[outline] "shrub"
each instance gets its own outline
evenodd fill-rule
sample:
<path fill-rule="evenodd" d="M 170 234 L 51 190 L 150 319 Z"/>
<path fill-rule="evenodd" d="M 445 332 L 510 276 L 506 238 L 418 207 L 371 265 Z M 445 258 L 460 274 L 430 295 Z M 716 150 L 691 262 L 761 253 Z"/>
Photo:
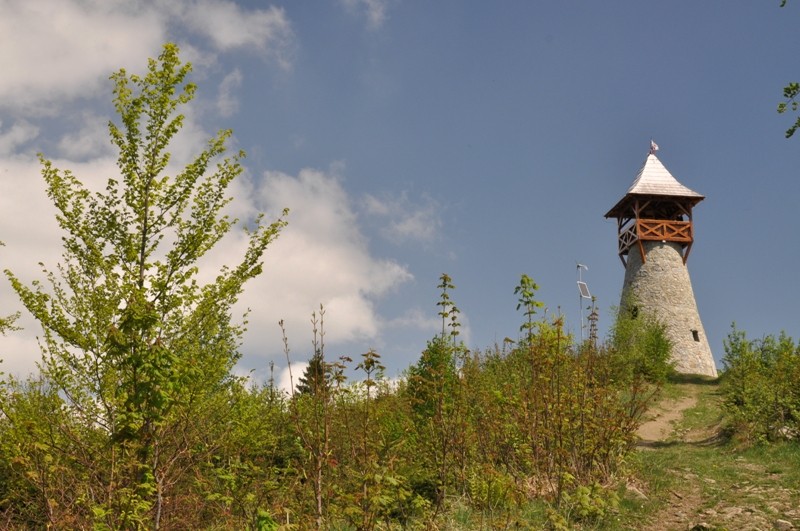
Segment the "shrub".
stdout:
<path fill-rule="evenodd" d="M 725 367 L 722 379 L 722 390 L 724 397 L 724 407 L 732 431 L 745 442 L 755 442 L 797 437 L 800 433 L 800 348 L 792 338 L 783 333 L 777 337 L 769 335 L 757 340 L 748 340 L 744 331 L 738 330 L 734 324 L 724 344 L 726 353 L 723 359 Z"/>
<path fill-rule="evenodd" d="M 617 376 L 629 381 L 642 376 L 648 383 L 663 384 L 674 371 L 674 363 L 671 359 L 672 345 L 666 334 L 665 325 L 652 315 L 643 315 L 640 311 L 635 314 L 622 309 L 617 312 L 616 319 L 611 329 L 610 344 L 614 351 Z"/>

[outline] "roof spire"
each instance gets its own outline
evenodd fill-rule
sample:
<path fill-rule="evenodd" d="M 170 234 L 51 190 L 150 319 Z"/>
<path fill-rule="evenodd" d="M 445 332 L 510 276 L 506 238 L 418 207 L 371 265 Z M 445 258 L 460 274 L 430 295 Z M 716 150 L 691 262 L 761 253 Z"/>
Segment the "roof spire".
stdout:
<path fill-rule="evenodd" d="M 655 152 L 659 150 L 659 146 L 655 143 L 653 139 L 651 137 L 650 143 L 650 147 L 649 154 L 655 154 Z"/>

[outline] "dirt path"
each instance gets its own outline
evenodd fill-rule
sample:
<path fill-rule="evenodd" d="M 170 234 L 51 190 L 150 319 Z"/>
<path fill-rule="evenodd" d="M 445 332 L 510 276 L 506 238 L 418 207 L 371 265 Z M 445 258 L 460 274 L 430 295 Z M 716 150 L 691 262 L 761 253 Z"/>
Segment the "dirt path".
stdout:
<path fill-rule="evenodd" d="M 800 528 L 800 491 L 780 485 L 781 462 L 768 465 L 731 454 L 710 454 L 709 450 L 714 447 L 719 426 L 696 426 L 691 430 L 686 429 L 676 430 L 687 411 L 698 405 L 701 389 L 696 385 L 684 385 L 685 397 L 663 401 L 651 412 L 651 418 L 637 430 L 641 440 L 639 448 L 644 451 L 668 451 L 672 460 L 664 472 L 678 479 L 673 488 L 662 494 L 666 498 L 663 507 L 645 524 L 636 527 L 640 531 L 681 531 L 762 530 L 777 529 L 786 531 Z M 726 474 L 711 474 L 703 462 L 711 462 Z M 704 403 L 710 396 L 703 394 Z"/>
<path fill-rule="evenodd" d="M 650 418 L 640 426 L 637 433 L 641 440 L 637 446 L 643 450 L 654 449 L 661 443 L 665 443 L 670 439 L 674 440 L 676 425 L 683 417 L 687 410 L 696 406 L 698 401 L 698 390 L 692 386 L 687 395 L 676 399 L 661 401 L 649 414 Z M 651 524 L 642 527 L 643 531 L 658 531 L 670 529 L 689 529 L 693 516 L 702 503 L 701 490 L 691 476 L 683 478 L 681 493 L 672 489 L 668 494 L 669 498 L 668 503 L 658 514 Z"/>
<path fill-rule="evenodd" d="M 697 405 L 698 395 L 696 388 L 692 388 L 692 393 L 679 399 L 668 400 L 661 403 L 651 412 L 651 418 L 640 426 L 637 433 L 641 440 L 640 447 L 651 447 L 656 443 L 666 441 L 672 434 L 675 427 L 675 423 L 682 419 L 685 411 Z"/>

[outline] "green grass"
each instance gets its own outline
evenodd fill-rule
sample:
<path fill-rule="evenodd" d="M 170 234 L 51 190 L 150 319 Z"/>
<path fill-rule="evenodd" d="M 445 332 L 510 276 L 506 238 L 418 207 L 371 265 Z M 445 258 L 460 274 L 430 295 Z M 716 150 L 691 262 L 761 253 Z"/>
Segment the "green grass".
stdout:
<path fill-rule="evenodd" d="M 742 506 L 772 514 L 776 501 L 788 506 L 800 502 L 800 444 L 793 442 L 743 448 L 722 435 L 721 397 L 716 382 L 689 380 L 672 384 L 665 396 L 678 397 L 694 392 L 698 393 L 698 404 L 686 411 L 682 420 L 677 423 L 674 436 L 651 450 L 638 452 L 631 458 L 630 465 L 645 486 L 649 499 L 645 501 L 628 498 L 621 504 L 620 529 L 632 529 L 636 527 L 635 522 L 650 522 L 657 512 L 674 493 L 685 493 L 692 488 L 698 491 L 696 512 L 714 515 L 721 508 Z M 681 439 L 688 434 L 689 443 Z"/>

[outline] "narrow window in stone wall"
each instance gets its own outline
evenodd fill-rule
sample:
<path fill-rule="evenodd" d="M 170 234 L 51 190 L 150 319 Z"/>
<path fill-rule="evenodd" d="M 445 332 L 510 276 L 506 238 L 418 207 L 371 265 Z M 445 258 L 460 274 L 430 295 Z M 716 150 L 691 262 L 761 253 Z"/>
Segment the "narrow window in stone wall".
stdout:
<path fill-rule="evenodd" d="M 699 342 L 700 340 L 699 334 L 698 330 L 692 330 L 692 334 L 694 341 Z"/>

